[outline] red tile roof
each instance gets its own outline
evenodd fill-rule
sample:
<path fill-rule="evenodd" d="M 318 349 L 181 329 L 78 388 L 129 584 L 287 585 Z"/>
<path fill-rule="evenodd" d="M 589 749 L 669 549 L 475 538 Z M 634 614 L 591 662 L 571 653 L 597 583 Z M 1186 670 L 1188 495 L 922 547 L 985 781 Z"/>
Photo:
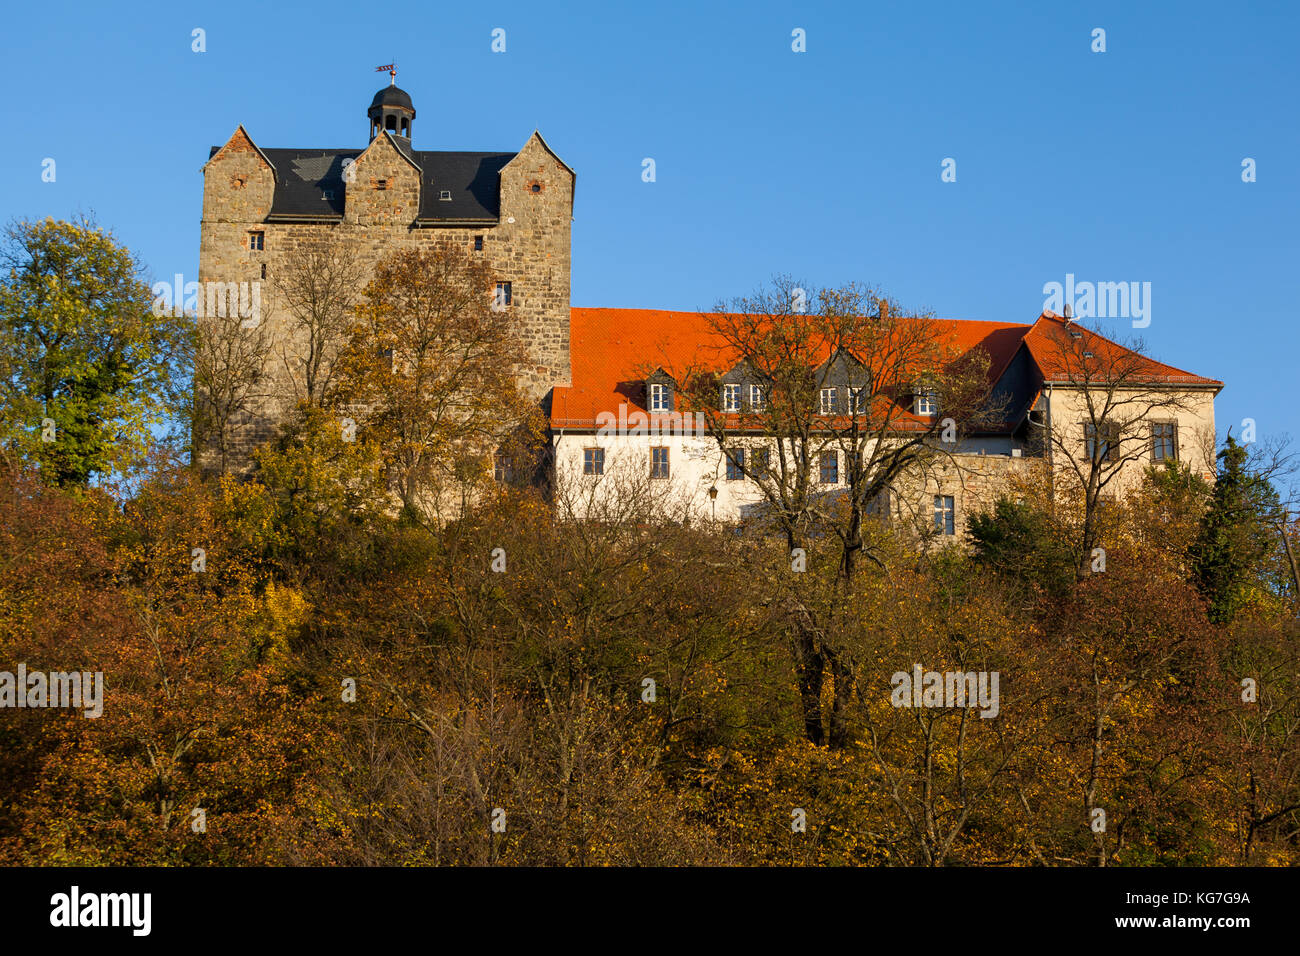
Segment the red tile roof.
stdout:
<path fill-rule="evenodd" d="M 645 373 L 659 367 L 671 371 L 700 366 L 723 372 L 731 368 L 740 357 L 709 328 L 709 313 L 572 307 L 570 341 L 572 386 L 557 386 L 552 392 L 551 427 L 591 427 L 600 412 L 617 413 L 620 403 L 627 403 L 629 411 L 646 411 L 642 404 Z M 932 319 L 936 336 L 943 336 L 957 353 L 964 354 L 979 346 L 990 356 L 990 382 L 996 382 L 1024 342 L 1046 379 L 1061 365 L 1054 357 L 1055 343 L 1045 322 L 1063 324 L 1062 318 L 1046 312 L 1032 325 L 999 322 Z M 1209 385 L 1222 384 L 1144 358 L 1154 372 L 1172 381 Z M 1087 332 L 1098 344 L 1097 348 L 1122 348 L 1096 334 Z"/>
<path fill-rule="evenodd" d="M 1137 354 L 1077 323 L 1067 323 L 1064 318 L 1051 312 L 1043 312 L 1024 336 L 1024 342 L 1045 381 L 1068 381 L 1079 376 L 1079 356 L 1070 348 L 1067 328 L 1081 332 L 1083 347 L 1098 357 L 1099 368 L 1104 370 L 1118 355 L 1134 356 L 1136 363 L 1125 374 L 1143 382 L 1222 387 L 1223 382 L 1194 374 Z"/>

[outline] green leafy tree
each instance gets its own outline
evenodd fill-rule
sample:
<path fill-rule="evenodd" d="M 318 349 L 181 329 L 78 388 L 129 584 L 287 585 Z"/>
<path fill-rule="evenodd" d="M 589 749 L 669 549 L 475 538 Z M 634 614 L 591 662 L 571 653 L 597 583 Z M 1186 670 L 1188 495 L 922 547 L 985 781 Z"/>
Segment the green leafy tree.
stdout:
<path fill-rule="evenodd" d="M 1066 590 L 1074 577 L 1074 558 L 1068 543 L 1058 529 L 1054 528 L 1049 515 L 1030 504 L 1003 497 L 996 501 L 993 512 L 973 515 L 968 526 L 976 562 L 994 571 L 1003 578 L 1022 582 L 1057 595 Z"/>
<path fill-rule="evenodd" d="M 189 321 L 183 317 L 154 314 L 149 287 L 142 280 L 142 267 L 132 253 L 88 218 L 70 222 L 48 218 L 38 222 L 20 221 L 8 226 L 0 256 L 0 443 L 10 455 L 37 465 L 48 484 L 86 484 L 91 477 L 126 467 L 143 456 L 154 429 L 170 419 L 185 392 L 183 375 L 190 344 Z"/>
<path fill-rule="evenodd" d="M 1192 572 L 1197 585 L 1210 604 L 1210 618 L 1218 623 L 1228 623 L 1249 600 L 1253 584 L 1273 544 L 1268 520 L 1280 510 L 1278 495 L 1266 478 L 1248 469 L 1248 450 L 1229 435 L 1217 458 L 1219 462 L 1218 476 L 1209 508 L 1202 519 L 1198 537 L 1191 550 Z"/>

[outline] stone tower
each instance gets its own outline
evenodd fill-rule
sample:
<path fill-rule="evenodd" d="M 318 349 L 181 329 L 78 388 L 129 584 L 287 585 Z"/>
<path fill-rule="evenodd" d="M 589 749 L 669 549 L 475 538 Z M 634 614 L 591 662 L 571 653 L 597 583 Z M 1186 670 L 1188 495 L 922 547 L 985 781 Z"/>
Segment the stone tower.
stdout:
<path fill-rule="evenodd" d="M 212 148 L 204 173 L 199 282 L 206 290 L 218 283 L 259 283 L 261 306 L 277 348 L 291 347 L 281 327 L 285 311 L 276 300 L 274 277 L 292 250 L 335 239 L 352 245 L 368 266 L 396 250 L 426 247 L 449 239 L 488 264 L 501 287 L 509 287 L 508 309 L 531 360 L 520 372 L 520 384 L 530 396 L 544 404 L 553 386 L 569 384 L 571 228 L 576 176 L 535 130 L 518 152 L 469 152 L 415 149 L 413 142 L 414 104 L 410 95 L 393 84 L 376 93 L 367 111 L 369 139 L 364 149 L 260 148 L 241 124 L 224 145 Z M 254 412 L 243 422 L 237 444 L 244 454 L 268 437 L 287 408 L 282 389 L 267 387 Z M 279 359 L 268 365 L 268 382 L 285 374 Z"/>

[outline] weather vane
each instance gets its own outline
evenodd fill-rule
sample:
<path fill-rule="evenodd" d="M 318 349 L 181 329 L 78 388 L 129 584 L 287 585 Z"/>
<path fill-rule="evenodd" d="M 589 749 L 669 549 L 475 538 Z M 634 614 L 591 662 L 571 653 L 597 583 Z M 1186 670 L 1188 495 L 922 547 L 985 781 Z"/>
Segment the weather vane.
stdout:
<path fill-rule="evenodd" d="M 395 62 L 391 64 L 382 65 L 375 68 L 375 72 L 381 72 L 388 71 L 390 74 L 390 86 L 395 86 L 396 68 Z"/>

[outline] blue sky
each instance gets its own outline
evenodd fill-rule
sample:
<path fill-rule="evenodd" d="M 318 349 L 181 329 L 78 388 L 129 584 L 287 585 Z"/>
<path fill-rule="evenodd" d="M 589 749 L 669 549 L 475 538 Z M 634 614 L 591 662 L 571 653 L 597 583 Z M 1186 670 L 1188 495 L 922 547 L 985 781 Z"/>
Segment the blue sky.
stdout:
<path fill-rule="evenodd" d="M 1296 376 L 1300 300 L 1292 286 L 1300 271 L 1299 5 L 1220 3 L 644 3 L 320 3 L 50 3 L 10 5 L 0 43 L 5 112 L 0 117 L 0 219 L 93 212 L 160 277 L 197 274 L 203 161 L 242 121 L 259 146 L 364 146 L 368 100 L 388 78 L 372 68 L 394 60 L 417 109 L 413 140 L 418 149 L 518 150 L 535 127 L 578 174 L 573 243 L 573 305 L 705 310 L 782 272 L 832 286 L 854 280 L 882 287 L 904 303 L 946 317 L 1031 322 L 1042 308 L 1044 283 L 1063 280 L 1151 282 L 1151 325 L 1137 334 L 1123 318 L 1100 327 L 1143 336 L 1157 359 L 1228 382 L 1217 403 L 1219 431 L 1254 417 L 1260 434 L 1300 434 Z M 941 182 L 943 159 L 956 160 L 957 182 Z M 1257 182 L 1241 182 L 1245 157 L 1257 161 Z M 506 53 L 491 52 L 491 32 L 506 30 Z M 1106 30 L 1106 53 L 1092 53 L 1092 30 Z M 806 53 L 791 51 L 793 29 L 806 30 Z M 194 28 L 206 30 L 206 53 L 191 51 Z M 656 182 L 642 182 L 642 159 L 655 159 Z M 56 160 L 56 182 L 42 182 L 42 160 Z"/>

